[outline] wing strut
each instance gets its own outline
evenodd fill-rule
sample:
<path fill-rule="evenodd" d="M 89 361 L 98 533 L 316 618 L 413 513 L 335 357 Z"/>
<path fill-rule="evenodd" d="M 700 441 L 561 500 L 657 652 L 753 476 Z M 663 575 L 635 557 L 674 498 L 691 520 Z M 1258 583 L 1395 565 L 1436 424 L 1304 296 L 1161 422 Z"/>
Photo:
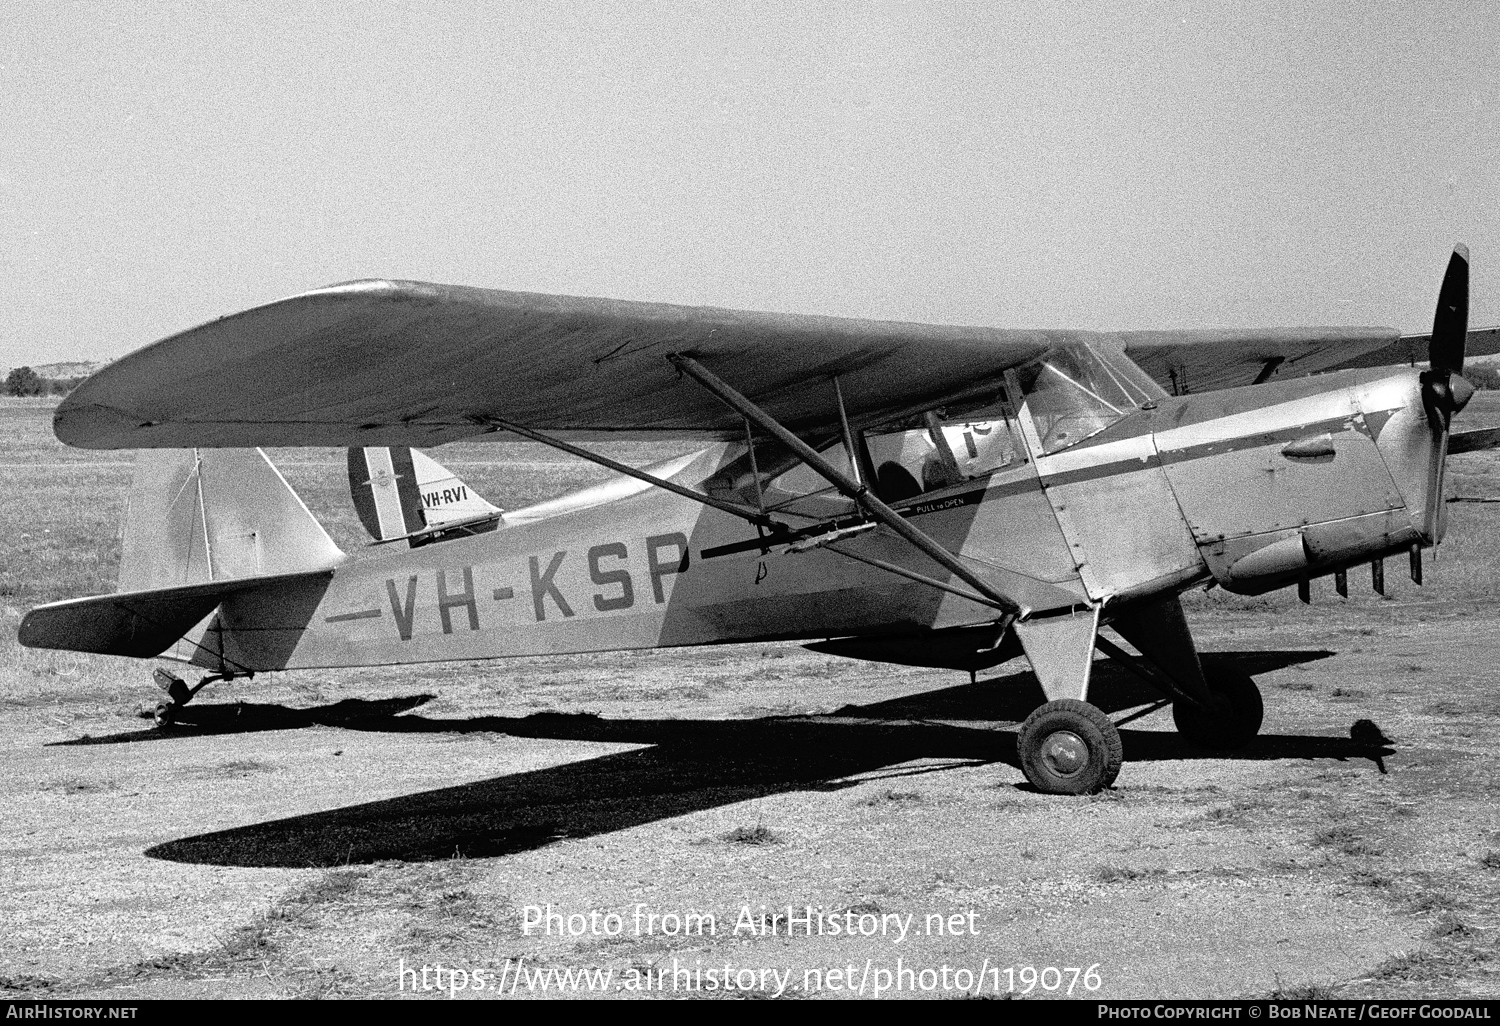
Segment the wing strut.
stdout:
<path fill-rule="evenodd" d="M 842 493 L 863 508 L 873 517 L 1012 616 L 1021 616 L 1028 612 L 968 568 L 952 553 L 927 534 L 914 526 L 872 493 L 867 485 L 848 477 L 816 451 L 760 408 L 689 356 L 673 353 L 668 358 L 679 370 L 693 378 L 727 405 L 758 425 L 789 448 L 810 467 Z M 851 464 L 855 458 L 850 450 Z"/>
<path fill-rule="evenodd" d="M 789 528 L 756 509 L 716 498 L 652 475 L 581 447 L 494 416 L 474 417 L 475 422 L 485 425 L 494 430 L 504 430 L 574 455 L 606 468 L 727 513 L 768 529 L 774 534 L 786 533 Z"/>
<path fill-rule="evenodd" d="M 1004 609 L 999 603 L 910 570 L 884 560 L 854 553 L 845 549 L 837 547 L 831 542 L 826 542 L 817 546 L 850 559 L 897 575 L 921 584 L 956 595 L 977 604 Z"/>

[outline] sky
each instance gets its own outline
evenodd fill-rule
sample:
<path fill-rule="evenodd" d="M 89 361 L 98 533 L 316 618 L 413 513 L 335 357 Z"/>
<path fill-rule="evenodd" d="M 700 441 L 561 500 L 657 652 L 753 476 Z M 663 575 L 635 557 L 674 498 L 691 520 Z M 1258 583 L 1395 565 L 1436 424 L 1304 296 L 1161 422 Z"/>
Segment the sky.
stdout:
<path fill-rule="evenodd" d="M 1452 244 L 1467 241 L 1475 261 L 1471 325 L 1500 324 L 1500 18 L 1471 0 L 1369 2 L 793 3 L 110 4 L 9 0 L 0 21 L 0 366 L 111 358 L 220 315 L 336 281 L 389 277 L 574 295 L 999 327 L 1134 328 L 1359 323 L 1426 332 Z"/>

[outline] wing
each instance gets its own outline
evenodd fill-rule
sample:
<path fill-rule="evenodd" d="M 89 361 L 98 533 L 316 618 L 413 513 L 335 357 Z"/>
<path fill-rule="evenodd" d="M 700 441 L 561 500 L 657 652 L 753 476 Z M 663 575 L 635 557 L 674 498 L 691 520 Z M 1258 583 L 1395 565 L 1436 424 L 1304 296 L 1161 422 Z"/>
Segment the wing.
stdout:
<path fill-rule="evenodd" d="M 827 434 L 839 415 L 829 378 L 838 376 L 850 419 L 866 426 L 995 389 L 1005 372 L 1062 342 L 1088 340 L 1119 344 L 1170 391 L 1197 391 L 1253 383 L 1275 371 L 1308 373 L 1426 344 L 1402 339 L 1393 330 L 1332 328 L 1101 333 L 1058 330 L 1011 330 L 749 312 L 377 280 L 330 286 L 216 320 L 146 347 L 103 369 L 74 390 L 57 409 L 55 431 L 64 442 L 89 449 L 287 446 L 431 446 L 485 432 L 487 417 L 572 436 L 626 435 L 742 438 L 743 422 L 712 396 L 680 378 L 667 356 L 691 354 L 800 435 Z"/>
<path fill-rule="evenodd" d="M 240 447 L 287 445 L 430 446 L 483 432 L 485 417 L 499 417 L 538 430 L 586 436 L 621 432 L 742 439 L 743 420 L 692 382 L 680 380 L 667 355 L 691 354 L 798 432 L 815 433 L 838 421 L 830 375 L 838 375 L 850 415 L 862 423 L 878 422 L 998 383 L 1004 371 L 1079 333 L 940 326 L 735 311 L 521 293 L 394 281 L 367 281 L 324 288 L 214 321 L 144 348 L 103 369 L 72 392 L 56 411 L 55 430 L 63 442 L 87 448 Z"/>
<path fill-rule="evenodd" d="M 1387 366 L 1398 364 L 1426 367 L 1429 359 L 1429 347 L 1432 338 L 1431 334 L 1404 335 L 1390 345 L 1347 360 L 1329 369 L 1338 369 Z M 1494 355 L 1500 352 L 1500 326 L 1467 330 L 1464 354 L 1466 358 Z"/>
<path fill-rule="evenodd" d="M 1154 331 L 1120 333 L 1117 337 L 1124 345 L 1128 355 L 1170 392 L 1179 394 L 1256 384 L 1274 375 L 1284 377 L 1344 369 L 1402 364 L 1426 366 L 1431 335 L 1400 335 L 1392 328 L 1275 328 L 1248 330 Z M 1469 331 L 1466 352 L 1469 357 L 1500 353 L 1500 328 L 1490 327 Z"/>

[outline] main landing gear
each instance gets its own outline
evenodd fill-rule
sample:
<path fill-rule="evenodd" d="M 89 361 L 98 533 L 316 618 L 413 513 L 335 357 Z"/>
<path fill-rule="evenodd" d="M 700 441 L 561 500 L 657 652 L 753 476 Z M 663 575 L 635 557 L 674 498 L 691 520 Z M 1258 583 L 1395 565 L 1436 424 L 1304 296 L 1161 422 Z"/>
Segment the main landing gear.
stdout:
<path fill-rule="evenodd" d="M 1074 699 L 1059 699 L 1045 703 L 1030 714 L 1018 730 L 1017 750 L 1022 770 L 1030 784 L 1043 793 L 1065 795 L 1093 794 L 1112 786 L 1120 770 L 1123 752 L 1120 731 L 1103 711 L 1088 702 Z M 1193 746 L 1226 751 L 1242 748 L 1258 734 L 1264 715 L 1261 693 L 1251 677 L 1235 667 L 1217 667 L 1208 677 L 1209 703 L 1199 705 L 1182 695 L 1172 702 L 1173 718 L 1179 734 Z"/>
<path fill-rule="evenodd" d="M 1043 793 L 1073 795 L 1092 794 L 1107 788 L 1113 783 L 1121 768 L 1123 752 L 1119 731 L 1101 710 L 1088 702 L 1072 699 L 1048 701 L 1029 715 L 1019 730 L 1017 745 L 1022 770 L 1030 783 Z"/>
<path fill-rule="evenodd" d="M 1243 671 L 1233 667 L 1217 667 L 1206 675 L 1209 694 L 1208 703 L 1195 705 L 1183 699 L 1174 700 L 1172 707 L 1173 719 L 1180 735 L 1192 744 L 1212 749 L 1231 750 L 1241 748 L 1256 736 L 1263 722 L 1264 711 L 1262 696 L 1253 679 Z"/>
<path fill-rule="evenodd" d="M 158 687 L 167 694 L 168 699 L 157 703 L 154 710 L 153 718 L 156 725 L 161 728 L 169 727 L 176 722 L 177 712 L 190 701 L 204 686 L 217 681 L 225 681 L 234 678 L 234 674 L 217 674 L 206 676 L 196 685 L 190 687 L 184 680 L 159 667 L 153 670 L 153 680 Z"/>
<path fill-rule="evenodd" d="M 1252 678 L 1234 666 L 1201 661 L 1176 597 L 1130 605 L 1113 612 L 1106 624 L 1140 652 L 1135 656 L 1100 634 L 1101 607 L 1035 617 L 1014 623 L 1016 634 L 1048 701 L 1024 720 L 1017 737 L 1018 760 L 1029 783 L 1043 793 L 1069 795 L 1093 794 L 1112 785 L 1121 768 L 1123 746 L 1118 728 L 1101 709 L 1087 701 L 1095 651 L 1100 651 L 1161 694 L 1164 701 L 1128 718 L 1136 718 L 1171 703 L 1178 733 L 1193 746 L 1222 750 L 1241 748 L 1257 735 L 1263 720 L 1262 697 Z"/>

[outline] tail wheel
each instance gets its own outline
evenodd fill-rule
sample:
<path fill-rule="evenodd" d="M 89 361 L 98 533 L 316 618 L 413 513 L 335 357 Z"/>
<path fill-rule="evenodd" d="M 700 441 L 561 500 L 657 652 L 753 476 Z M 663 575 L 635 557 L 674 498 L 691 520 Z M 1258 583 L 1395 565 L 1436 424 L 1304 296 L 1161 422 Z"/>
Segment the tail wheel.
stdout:
<path fill-rule="evenodd" d="M 1188 741 L 1199 746 L 1224 750 L 1241 748 L 1257 735 L 1263 721 L 1263 701 L 1258 687 L 1249 675 L 1236 667 L 1225 666 L 1217 668 L 1209 682 L 1211 701 L 1208 709 L 1180 701 L 1173 703 L 1173 717 L 1179 733 Z"/>
<path fill-rule="evenodd" d="M 1022 770 L 1029 782 L 1041 792 L 1051 794 L 1079 795 L 1096 793 L 1110 786 L 1118 775 L 1122 761 L 1122 743 L 1118 730 L 1100 709 L 1083 701 L 1065 699 L 1048 702 L 1031 713 L 1019 729 L 1017 744 Z"/>
<path fill-rule="evenodd" d="M 153 717 L 155 724 L 159 727 L 164 728 L 172 726 L 176 721 L 176 714 L 178 707 L 174 702 L 159 702 L 155 707 Z"/>

